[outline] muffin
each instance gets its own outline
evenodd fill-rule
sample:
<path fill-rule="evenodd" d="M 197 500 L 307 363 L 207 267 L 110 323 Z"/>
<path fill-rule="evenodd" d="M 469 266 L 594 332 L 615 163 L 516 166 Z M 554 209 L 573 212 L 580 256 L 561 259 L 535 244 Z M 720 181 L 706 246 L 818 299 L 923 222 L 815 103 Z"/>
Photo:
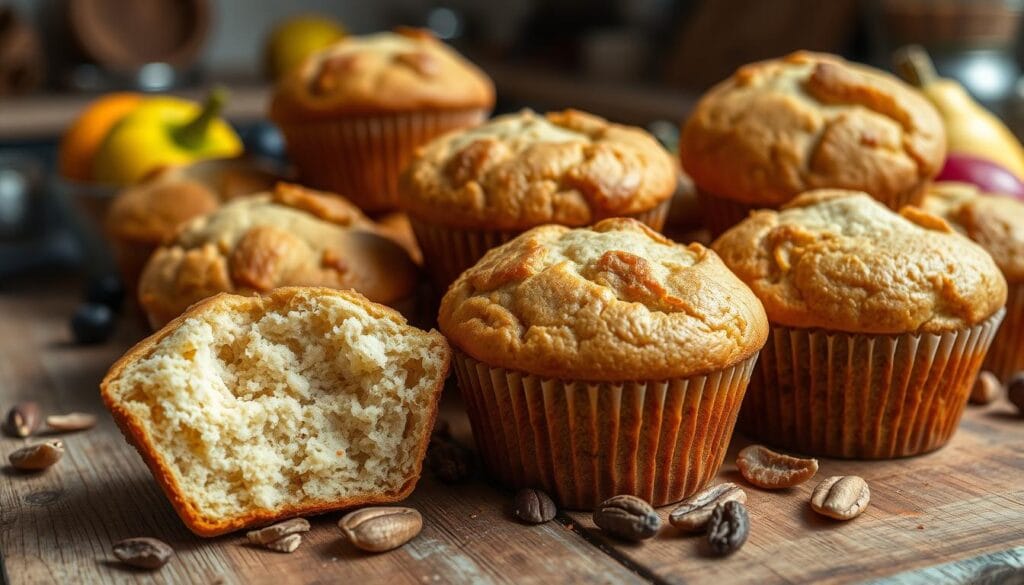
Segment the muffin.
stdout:
<path fill-rule="evenodd" d="M 105 229 L 124 282 L 130 289 L 134 289 L 145 264 L 154 250 L 174 235 L 182 224 L 191 219 L 213 211 L 223 202 L 240 196 L 267 190 L 279 179 L 278 175 L 261 165 L 242 159 L 205 161 L 182 167 L 172 167 L 159 170 L 140 183 L 122 190 L 116 194 L 106 214 Z"/>
<path fill-rule="evenodd" d="M 779 210 L 759 210 L 720 237 L 713 245 L 728 267 L 753 290 L 766 309 L 772 328 L 741 413 L 741 428 L 754 438 L 790 450 L 824 456 L 873 459 L 915 455 L 942 447 L 953 434 L 983 359 L 1003 317 L 1008 286 L 998 267 L 981 247 L 955 232 L 943 219 L 909 206 L 897 214 L 864 193 L 839 190 L 816 190 L 799 196 Z"/>
<path fill-rule="evenodd" d="M 552 223 L 574 227 L 587 225 L 605 218 L 623 216 L 639 219 L 658 231 L 662 228 L 678 179 L 672 158 L 649 134 L 638 128 L 614 124 L 595 116 L 572 110 L 539 115 L 529 110 L 495 118 L 482 126 L 441 137 L 420 149 L 402 177 L 402 207 L 408 213 L 432 278 L 441 290 L 482 257 L 487 250 L 535 226 Z"/>
<path fill-rule="evenodd" d="M 552 224 L 535 228 L 490 251 L 451 286 L 440 304 L 439 326 L 453 347 L 456 373 L 482 459 L 490 473 L 509 487 L 541 487 L 567 508 L 591 509 L 613 494 L 634 494 L 658 506 L 678 501 L 700 490 L 715 476 L 723 460 L 752 369 L 767 336 L 767 320 L 761 304 L 712 251 L 698 244 L 676 245 L 637 220 L 615 217 L 578 230 Z"/>
<path fill-rule="evenodd" d="M 100 386 L 103 400 L 128 441 L 135 446 L 185 524 L 198 535 L 211 536 L 292 517 L 403 499 L 416 487 L 451 353 L 441 334 L 413 329 L 397 312 L 371 302 L 355 292 L 313 288 L 281 288 L 264 297 L 221 294 L 205 300 L 133 348 L 114 364 Z"/>
<path fill-rule="evenodd" d="M 153 327 L 161 326 L 180 314 L 193 303 L 219 292 L 262 293 L 283 286 L 319 286 L 341 289 L 354 289 L 373 301 L 394 306 L 408 311 L 412 308 L 417 272 L 415 265 L 401 246 L 378 231 L 378 227 L 354 206 L 338 196 L 311 191 L 291 184 L 279 183 L 273 192 L 238 199 L 184 225 L 174 239 L 156 251 L 146 265 L 139 283 L 139 302 Z"/>
<path fill-rule="evenodd" d="M 426 31 L 400 28 L 397 32 L 358 37 L 349 37 L 311 56 L 276 86 L 269 114 L 284 134 L 290 158 L 294 162 L 304 183 L 344 195 L 369 212 L 385 211 L 397 208 L 398 176 L 417 146 L 449 131 L 479 124 L 495 105 L 493 84 L 483 72 Z"/>
<path fill-rule="evenodd" d="M 917 91 L 891 75 L 826 54 L 796 52 L 784 58 L 747 65 L 704 95 L 683 127 L 680 146 L 681 162 L 696 184 L 705 225 L 717 236 L 746 217 L 751 210 L 763 208 L 777 209 L 803 191 L 824 188 L 863 190 L 895 211 L 906 205 L 919 203 L 930 180 L 938 173 L 944 161 L 946 144 L 943 123 L 933 106 Z"/>
<path fill-rule="evenodd" d="M 1005 196 L 981 194 L 975 186 L 964 183 L 938 182 L 930 188 L 923 205 L 924 209 L 946 219 L 953 227 L 985 248 L 1002 271 L 1008 283 L 1007 315 L 994 340 L 983 367 L 995 373 L 1006 383 L 1014 373 L 1024 370 L 1024 203 Z"/>

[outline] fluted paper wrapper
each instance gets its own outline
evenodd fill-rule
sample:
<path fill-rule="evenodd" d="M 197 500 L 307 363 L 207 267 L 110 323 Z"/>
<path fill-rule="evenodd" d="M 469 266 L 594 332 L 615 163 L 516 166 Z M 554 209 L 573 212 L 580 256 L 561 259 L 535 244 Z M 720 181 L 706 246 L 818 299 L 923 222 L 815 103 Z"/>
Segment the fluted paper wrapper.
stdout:
<path fill-rule="evenodd" d="M 564 508 L 590 510 L 611 496 L 631 493 L 659 506 L 676 502 L 701 490 L 716 476 L 728 447 L 736 419 L 757 355 L 729 368 L 703 376 L 663 381 L 611 383 L 554 380 L 486 365 L 456 350 L 455 368 L 479 453 L 489 473 L 510 488 L 533 487 L 544 489 Z"/>
<path fill-rule="evenodd" d="M 800 453 L 841 458 L 880 459 L 917 455 L 942 447 L 953 435 L 987 351 L 1003 317 L 1003 311 L 974 327 L 944 334 L 869 335 L 840 333 L 773 326 L 752 381 L 741 414 L 741 431 L 760 441 Z"/>
<path fill-rule="evenodd" d="M 1005 383 L 1016 373 L 1024 370 L 1024 283 L 1009 284 L 1006 316 L 997 333 L 982 368 L 993 372 Z"/>
<path fill-rule="evenodd" d="M 440 292 L 444 292 L 447 288 L 462 272 L 471 267 L 489 250 L 506 242 L 521 234 L 525 230 L 479 230 L 455 228 L 429 223 L 410 216 L 410 222 L 424 257 L 424 261 L 433 283 Z M 642 222 L 660 232 L 664 225 L 671 202 L 670 199 L 647 211 L 626 216 Z"/>
<path fill-rule="evenodd" d="M 296 166 L 302 181 L 312 187 L 332 191 L 345 196 L 366 211 L 373 212 L 392 210 L 398 208 L 398 178 L 416 148 L 449 131 L 477 125 L 486 118 L 487 111 L 482 108 L 452 111 L 430 111 L 372 116 L 356 116 L 327 121 L 296 123 L 279 123 L 286 142 L 290 158 Z"/>

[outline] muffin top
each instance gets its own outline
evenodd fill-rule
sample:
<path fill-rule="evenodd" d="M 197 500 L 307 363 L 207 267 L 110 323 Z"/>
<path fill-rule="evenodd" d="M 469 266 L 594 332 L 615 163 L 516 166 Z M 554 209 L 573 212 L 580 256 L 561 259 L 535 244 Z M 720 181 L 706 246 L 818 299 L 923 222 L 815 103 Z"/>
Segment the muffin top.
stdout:
<path fill-rule="evenodd" d="M 923 204 L 924 210 L 943 217 L 956 229 L 978 243 L 989 252 L 1010 283 L 1024 283 L 1024 203 L 1007 196 L 981 194 L 974 185 L 954 182 L 939 182 L 932 185 L 927 194 Z"/>
<path fill-rule="evenodd" d="M 417 218 L 454 227 L 521 230 L 549 222 L 578 227 L 606 218 L 648 211 L 672 196 L 678 179 L 673 159 L 650 134 L 638 128 L 614 124 L 596 116 L 572 110 L 541 115 L 526 110 L 496 118 L 478 127 L 443 136 L 420 148 L 402 178 L 401 196 L 403 209 Z"/>
<path fill-rule="evenodd" d="M 356 37 L 348 37 L 313 55 L 278 83 L 272 102 L 270 117 L 276 121 L 297 122 L 321 120 L 340 114 L 352 115 L 437 109 L 446 110 L 472 108 L 490 109 L 494 103 L 494 89 L 491 80 L 477 67 L 425 30 L 403 28 L 396 31 Z"/>
<path fill-rule="evenodd" d="M 767 321 L 763 308 L 751 291 L 725 267 L 716 254 L 698 244 L 684 246 L 670 241 L 636 220 L 615 217 L 586 228 L 573 229 L 554 225 L 539 226 L 490 251 L 451 286 L 440 304 L 439 326 L 450 342 L 468 355 L 487 364 L 551 378 L 593 381 L 661 380 L 704 374 L 734 365 L 759 351 L 767 339 Z"/>
<path fill-rule="evenodd" d="M 139 283 L 139 301 L 153 325 L 158 326 L 177 316 L 193 303 L 218 292 L 261 293 L 282 286 L 322 286 L 341 289 L 354 289 L 373 301 L 387 304 L 402 300 L 412 295 L 416 282 L 416 267 L 402 247 L 378 231 L 377 226 L 349 202 L 337 196 L 315 192 L 294 185 L 279 183 L 273 192 L 237 199 L 210 214 L 193 219 L 182 227 L 172 242 L 157 249 L 145 267 Z"/>
<path fill-rule="evenodd" d="M 771 322 L 786 326 L 868 334 L 940 333 L 972 326 L 990 317 L 1006 303 L 1007 283 L 992 259 L 979 245 L 956 233 L 944 220 L 910 206 L 896 214 L 865 193 L 839 190 L 816 190 L 801 195 L 779 210 L 754 211 L 748 218 L 721 236 L 713 245 L 728 267 L 750 286 L 763 303 Z"/>
<path fill-rule="evenodd" d="M 680 146 L 682 164 L 701 190 L 744 203 L 777 207 L 805 190 L 824 188 L 856 189 L 867 192 L 881 200 L 891 200 L 915 193 L 941 169 L 945 156 L 945 135 L 942 120 L 932 105 L 916 90 L 887 73 L 824 54 L 797 52 L 784 58 L 746 65 L 704 95 L 684 126 Z"/>

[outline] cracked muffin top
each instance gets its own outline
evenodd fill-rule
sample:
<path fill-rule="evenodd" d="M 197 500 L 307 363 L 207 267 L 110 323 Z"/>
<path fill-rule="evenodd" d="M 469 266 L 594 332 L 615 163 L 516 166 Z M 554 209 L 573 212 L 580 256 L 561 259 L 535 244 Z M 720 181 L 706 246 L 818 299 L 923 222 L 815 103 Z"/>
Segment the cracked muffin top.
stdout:
<path fill-rule="evenodd" d="M 393 304 L 411 297 L 416 283 L 416 267 L 403 248 L 384 234 L 376 224 L 343 198 L 279 182 L 273 191 L 236 200 L 183 225 L 172 241 L 157 249 L 146 265 L 139 282 L 139 301 L 153 326 L 159 326 L 171 320 L 197 301 L 220 292 L 260 293 L 284 286 L 318 286 L 341 289 L 353 289 L 375 302 Z"/>
<path fill-rule="evenodd" d="M 401 28 L 395 31 L 364 36 L 348 37 L 308 58 L 277 85 L 271 106 L 271 118 L 276 121 L 299 122 L 330 118 L 337 114 L 369 114 L 437 109 L 441 110 L 491 108 L 495 100 L 492 81 L 481 70 L 426 30 Z"/>
<path fill-rule="evenodd" d="M 651 210 L 669 198 L 676 188 L 677 172 L 673 159 L 651 135 L 639 128 L 614 124 L 596 116 L 572 110 L 539 114 L 527 110 L 495 118 L 477 127 L 443 136 L 420 148 L 402 178 L 402 207 L 413 216 L 426 221 L 459 228 L 522 230 L 549 222 L 578 227 L 609 217 L 636 214 Z"/>
<path fill-rule="evenodd" d="M 698 244 L 685 246 L 670 241 L 636 220 L 615 217 L 586 228 L 573 229 L 554 225 L 540 226 L 489 252 L 450 287 L 440 306 L 439 327 L 455 347 L 486 364 L 553 378 L 593 381 L 661 380 L 705 374 L 734 365 L 758 352 L 767 339 L 768 326 L 764 310 L 752 292 L 726 268 L 714 252 Z"/>
<path fill-rule="evenodd" d="M 897 214 L 864 193 L 838 190 L 818 190 L 802 194 L 778 211 L 761 209 L 723 235 L 712 245 L 727 266 L 751 287 L 764 304 L 771 323 L 785 326 L 870 334 L 942 333 L 979 324 L 1000 310 L 1007 298 L 1007 282 L 986 250 L 953 230 L 942 218 L 909 206 Z"/>
<path fill-rule="evenodd" d="M 943 217 L 956 229 L 976 242 L 988 251 L 1010 283 L 1024 283 L 1024 203 L 1007 196 L 982 194 L 974 185 L 956 182 L 939 182 L 933 184 L 928 191 L 923 204 L 924 210 Z"/>
<path fill-rule="evenodd" d="M 701 190 L 742 203 L 775 207 L 810 189 L 837 188 L 864 191 L 883 201 L 917 201 L 928 181 L 937 174 L 945 158 L 945 134 L 942 120 L 932 105 L 916 90 L 891 75 L 826 54 L 798 52 L 783 58 L 746 65 L 705 94 L 683 127 L 680 146 L 682 165 Z"/>

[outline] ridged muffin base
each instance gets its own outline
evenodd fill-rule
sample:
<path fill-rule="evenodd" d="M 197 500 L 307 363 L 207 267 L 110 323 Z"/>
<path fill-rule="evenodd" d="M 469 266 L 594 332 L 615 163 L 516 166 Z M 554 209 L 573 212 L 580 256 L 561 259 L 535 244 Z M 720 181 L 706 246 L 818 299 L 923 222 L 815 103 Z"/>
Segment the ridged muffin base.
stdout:
<path fill-rule="evenodd" d="M 909 456 L 930 452 L 946 444 L 955 431 L 980 367 L 1003 318 L 1003 311 L 974 327 L 942 334 L 864 335 L 772 326 L 768 342 L 763 349 L 740 415 L 740 429 L 751 438 L 800 453 L 840 458 L 881 459 Z"/>
<path fill-rule="evenodd" d="M 563 507 L 588 511 L 611 496 L 631 493 L 658 507 L 676 502 L 701 490 L 717 475 L 727 450 L 741 403 L 758 355 L 730 367 L 707 375 L 663 381 L 600 383 L 549 379 L 512 370 L 491 367 L 455 349 L 452 359 L 480 455 L 489 474 L 510 488 L 532 487 L 544 489 Z"/>
<path fill-rule="evenodd" d="M 1024 283 L 1011 283 L 1008 288 L 1008 298 L 1006 308 L 1006 316 L 997 333 L 983 365 L 984 369 L 991 371 L 995 374 L 1005 383 L 1015 374 L 1024 370 Z"/>

